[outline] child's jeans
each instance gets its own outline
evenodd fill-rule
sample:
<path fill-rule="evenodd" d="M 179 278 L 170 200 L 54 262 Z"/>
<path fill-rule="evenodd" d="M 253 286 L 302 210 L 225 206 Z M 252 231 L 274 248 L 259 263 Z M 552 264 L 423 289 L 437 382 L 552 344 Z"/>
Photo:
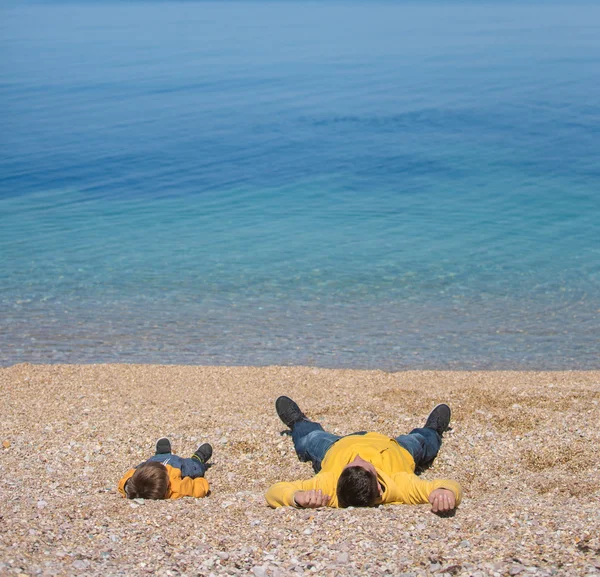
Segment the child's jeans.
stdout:
<path fill-rule="evenodd" d="M 312 461 L 314 472 L 318 473 L 321 469 L 321 464 L 327 452 L 335 442 L 343 437 L 325 432 L 319 423 L 306 420 L 301 420 L 294 424 L 292 430 L 292 436 L 296 452 L 300 461 Z M 441 438 L 435 430 L 428 428 L 415 428 L 407 435 L 401 435 L 394 439 L 411 454 L 417 467 L 425 465 L 435 458 L 441 446 Z M 365 431 L 351 434 L 354 435 L 364 435 Z"/>
<path fill-rule="evenodd" d="M 156 454 L 147 460 L 150 461 L 159 462 L 165 465 L 169 465 L 180 469 L 182 478 L 187 477 L 193 478 L 204 477 L 206 466 L 198 460 L 190 458 L 183 458 L 171 453 L 164 453 L 160 454 Z"/>

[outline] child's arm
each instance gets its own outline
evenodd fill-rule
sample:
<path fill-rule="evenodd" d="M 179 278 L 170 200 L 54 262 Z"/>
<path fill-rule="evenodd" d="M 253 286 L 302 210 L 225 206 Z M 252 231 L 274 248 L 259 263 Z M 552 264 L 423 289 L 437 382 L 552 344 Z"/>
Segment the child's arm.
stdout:
<path fill-rule="evenodd" d="M 127 497 L 125 489 L 125 485 L 128 480 L 132 477 L 135 471 L 135 469 L 130 469 L 122 478 L 119 482 L 118 489 L 119 493 L 124 497 L 126 498 Z"/>
<path fill-rule="evenodd" d="M 198 498 L 205 497 L 208 493 L 210 488 L 208 482 L 202 477 L 200 477 L 193 479 L 189 477 L 183 477 L 179 483 L 171 483 L 170 489 L 168 494 L 168 498 L 175 499 L 186 496 Z"/>
<path fill-rule="evenodd" d="M 193 479 L 189 477 L 182 477 L 181 470 L 166 464 L 169 475 L 170 486 L 167 492 L 166 498 L 171 499 L 176 499 L 187 496 L 199 498 L 204 497 L 208 494 L 210 488 L 208 482 L 202 477 Z"/>

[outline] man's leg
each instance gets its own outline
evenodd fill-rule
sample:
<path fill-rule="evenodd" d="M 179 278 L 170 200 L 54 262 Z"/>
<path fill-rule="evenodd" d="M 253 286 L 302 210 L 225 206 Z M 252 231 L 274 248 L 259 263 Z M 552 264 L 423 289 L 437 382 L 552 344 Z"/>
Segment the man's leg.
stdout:
<path fill-rule="evenodd" d="M 449 406 L 445 404 L 439 404 L 433 409 L 428 417 L 424 427 L 414 429 L 407 435 L 402 435 L 396 438 L 397 442 L 411 454 L 417 467 L 425 466 L 433 461 L 439 451 L 442 441 L 442 435 L 448 428 L 451 416 L 451 411 Z"/>
<path fill-rule="evenodd" d="M 306 462 L 311 460 L 315 474 L 321 470 L 321 463 L 330 447 L 342 437 L 329 433 L 325 432 L 320 424 L 304 419 L 294 422 L 292 429 L 292 437 L 297 455 L 300 460 Z"/>
<path fill-rule="evenodd" d="M 290 398 L 286 396 L 279 396 L 275 403 L 275 407 L 278 415 L 283 423 L 291 429 L 295 449 L 299 459 L 302 461 L 311 461 L 313 465 L 313 469 L 318 473 L 321 468 L 321 463 L 327 451 L 340 437 L 329 433 L 325 432 L 320 424 L 309 420 L 296 403 Z"/>
<path fill-rule="evenodd" d="M 397 442 L 410 453 L 414 460 L 417 467 L 422 467 L 434 460 L 438 453 L 442 442 L 441 436 L 434 429 L 428 428 L 415 428 L 407 435 L 402 435 L 396 438 Z"/>

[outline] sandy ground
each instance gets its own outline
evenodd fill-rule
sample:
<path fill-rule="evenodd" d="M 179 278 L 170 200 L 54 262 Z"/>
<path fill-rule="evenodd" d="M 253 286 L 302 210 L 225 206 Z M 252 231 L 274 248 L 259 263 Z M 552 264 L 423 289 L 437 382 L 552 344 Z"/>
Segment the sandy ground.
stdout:
<path fill-rule="evenodd" d="M 379 372 L 280 367 L 256 368 L 108 365 L 70 366 L 21 365 L 0 370 L 0 575 L 249 575 L 257 577 L 308 575 L 600 575 L 600 372 Z M 453 408 L 453 430 L 447 433 L 438 460 L 422 476 L 454 478 L 463 485 L 466 498 L 454 517 L 440 519 L 425 506 L 392 505 L 373 509 L 323 510 L 268 509 L 263 492 L 273 482 L 311 477 L 310 464 L 299 462 L 274 410 L 274 399 L 282 393 L 297 399 L 306 413 L 337 434 L 369 429 L 395 436 L 422 424 L 432 406 L 446 400 Z M 119 476 L 151 455 L 157 437 L 170 436 L 175 452 L 188 457 L 201 441 L 210 441 L 214 447 L 213 467 L 206 473 L 213 493 L 205 499 L 128 502 L 116 493 Z"/>

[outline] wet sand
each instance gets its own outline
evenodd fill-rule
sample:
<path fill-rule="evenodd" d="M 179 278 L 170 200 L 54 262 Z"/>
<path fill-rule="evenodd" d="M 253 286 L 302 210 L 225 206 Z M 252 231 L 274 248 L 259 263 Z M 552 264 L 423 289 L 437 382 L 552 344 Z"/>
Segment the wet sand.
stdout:
<path fill-rule="evenodd" d="M 0 575 L 253 575 L 257 577 L 296 575 L 600 575 L 600 372 L 398 372 L 329 370 L 300 367 L 202 367 L 130 365 L 21 365 L 0 369 Z M 438 402 L 447 401 L 454 411 L 452 424 L 435 464 L 423 474 L 424 478 L 446 477 L 461 482 L 466 499 L 452 518 L 434 516 L 427 506 L 392 505 L 366 510 L 271 510 L 266 505 L 263 493 L 272 482 L 311 477 L 310 463 L 299 463 L 274 409 L 274 399 L 282 393 L 294 397 L 307 414 L 338 434 L 368 429 L 395 436 L 423 424 L 430 409 Z M 188 457 L 201 442 L 208 441 L 214 445 L 213 467 L 206 473 L 213 492 L 207 499 L 128 502 L 115 492 L 120 475 L 152 454 L 156 438 L 169 435 L 176 453 Z"/>

